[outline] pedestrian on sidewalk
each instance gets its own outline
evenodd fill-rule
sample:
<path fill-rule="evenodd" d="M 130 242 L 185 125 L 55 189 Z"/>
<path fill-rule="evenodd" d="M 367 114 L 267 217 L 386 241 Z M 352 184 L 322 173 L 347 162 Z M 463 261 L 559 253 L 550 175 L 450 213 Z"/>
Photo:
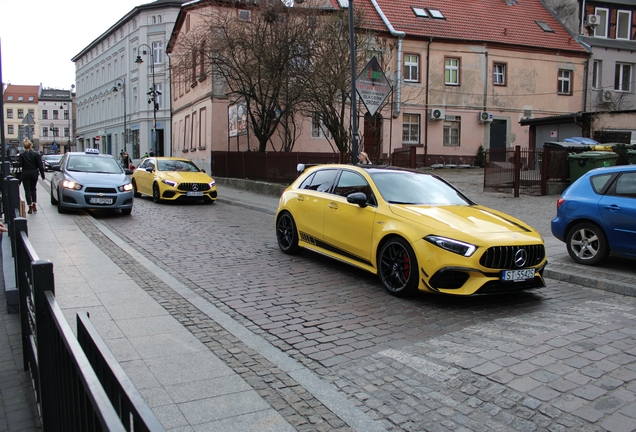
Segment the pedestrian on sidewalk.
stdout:
<path fill-rule="evenodd" d="M 22 172 L 20 179 L 23 185 L 26 201 L 29 208 L 28 213 L 31 214 L 37 212 L 37 189 L 38 173 L 43 180 L 45 177 L 45 172 L 42 161 L 41 156 L 37 151 L 33 150 L 33 144 L 28 138 L 23 141 L 24 151 L 20 153 L 19 162 Z"/>
<path fill-rule="evenodd" d="M 122 164 L 125 170 L 130 168 L 130 159 L 128 154 L 124 149 L 122 152 Z"/>

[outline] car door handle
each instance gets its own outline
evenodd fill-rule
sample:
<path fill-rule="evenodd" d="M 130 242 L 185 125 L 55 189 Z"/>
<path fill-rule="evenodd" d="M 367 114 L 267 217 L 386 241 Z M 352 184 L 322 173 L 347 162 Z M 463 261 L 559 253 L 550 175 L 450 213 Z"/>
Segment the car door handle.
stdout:
<path fill-rule="evenodd" d="M 305 200 L 305 196 L 301 195 L 297 195 L 296 199 L 301 202 Z"/>
<path fill-rule="evenodd" d="M 619 206 L 614 204 L 606 206 L 603 207 L 607 210 L 613 211 L 617 211 L 623 209 Z"/>
<path fill-rule="evenodd" d="M 329 203 L 328 207 L 332 209 L 338 209 L 338 207 L 337 203 L 333 202 Z"/>

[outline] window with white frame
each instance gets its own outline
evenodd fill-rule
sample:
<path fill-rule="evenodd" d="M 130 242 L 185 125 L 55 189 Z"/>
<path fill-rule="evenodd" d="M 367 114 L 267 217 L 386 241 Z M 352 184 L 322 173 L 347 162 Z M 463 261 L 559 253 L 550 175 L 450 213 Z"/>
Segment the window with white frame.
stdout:
<path fill-rule="evenodd" d="M 160 40 L 159 42 L 153 42 L 152 45 L 153 53 L 153 57 L 154 63 L 162 63 L 163 61 L 163 44 Z"/>
<path fill-rule="evenodd" d="M 506 86 L 506 63 L 493 63 L 493 84 L 495 85 Z"/>
<path fill-rule="evenodd" d="M 22 109 L 18 109 L 17 112 L 18 119 L 23 119 L 24 117 L 24 110 Z"/>
<path fill-rule="evenodd" d="M 7 118 L 9 119 L 13 119 L 13 109 L 7 109 Z"/>
<path fill-rule="evenodd" d="M 158 94 L 157 93 L 156 99 L 157 109 L 162 109 L 163 107 L 163 84 L 161 83 L 156 83 L 155 86 L 155 90 L 156 90 Z"/>
<path fill-rule="evenodd" d="M 560 69 L 558 72 L 558 89 L 557 91 L 559 95 L 571 95 L 572 93 L 571 80 L 572 82 L 572 71 L 570 70 Z"/>
<path fill-rule="evenodd" d="M 41 115 L 43 120 L 47 120 L 48 118 L 48 110 L 42 110 Z"/>
<path fill-rule="evenodd" d="M 42 136 L 44 137 L 48 137 L 48 133 L 49 131 L 48 127 L 43 127 L 42 132 Z"/>
<path fill-rule="evenodd" d="M 608 38 L 608 23 L 609 9 L 605 8 L 601 8 L 597 7 L 595 10 L 595 15 L 598 15 L 600 19 L 598 24 L 594 30 L 594 36 L 597 37 Z"/>
<path fill-rule="evenodd" d="M 460 58 L 445 58 L 445 85 L 459 85 L 459 76 Z"/>
<path fill-rule="evenodd" d="M 408 54 L 404 56 L 404 81 L 409 82 L 419 82 L 419 55 L 414 55 Z"/>
<path fill-rule="evenodd" d="M 53 118 L 54 120 L 58 120 L 59 118 L 59 114 L 58 110 L 53 110 Z"/>
<path fill-rule="evenodd" d="M 455 121 L 445 121 L 443 131 L 443 146 L 460 146 L 461 117 L 455 117 Z"/>
<path fill-rule="evenodd" d="M 327 139 L 331 138 L 329 131 L 325 128 L 323 123 L 318 114 L 314 113 L 312 116 L 312 138 L 321 139 Z"/>
<path fill-rule="evenodd" d="M 615 78 L 614 89 L 618 91 L 622 91 L 627 92 L 631 91 L 632 68 L 632 64 L 620 63 L 616 63 L 615 72 Z"/>
<path fill-rule="evenodd" d="M 631 25 L 632 15 L 631 11 L 625 10 L 618 10 L 617 13 L 616 36 L 616 39 L 624 39 L 629 40 L 631 32 Z"/>
<path fill-rule="evenodd" d="M 14 133 L 14 125 L 8 125 L 8 133 L 9 135 L 13 135 Z"/>
<path fill-rule="evenodd" d="M 69 137 L 70 135 L 70 129 L 68 127 L 64 127 L 64 137 Z"/>
<path fill-rule="evenodd" d="M 602 61 L 600 60 L 594 60 L 592 67 L 592 88 L 597 89 L 601 89 L 601 79 Z"/>
<path fill-rule="evenodd" d="M 419 144 L 420 140 L 420 134 L 421 116 L 418 114 L 413 114 L 403 113 L 403 135 L 402 140 L 403 144 Z"/>

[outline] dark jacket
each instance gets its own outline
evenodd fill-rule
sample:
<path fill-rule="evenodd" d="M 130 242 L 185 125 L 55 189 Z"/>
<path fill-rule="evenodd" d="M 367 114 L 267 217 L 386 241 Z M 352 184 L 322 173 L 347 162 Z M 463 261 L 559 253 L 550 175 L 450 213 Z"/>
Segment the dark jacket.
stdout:
<path fill-rule="evenodd" d="M 20 166 L 22 167 L 22 171 L 34 170 L 38 170 L 43 178 L 45 174 L 45 172 L 42 161 L 41 156 L 38 152 L 31 150 L 29 151 L 24 151 L 19 155 Z"/>

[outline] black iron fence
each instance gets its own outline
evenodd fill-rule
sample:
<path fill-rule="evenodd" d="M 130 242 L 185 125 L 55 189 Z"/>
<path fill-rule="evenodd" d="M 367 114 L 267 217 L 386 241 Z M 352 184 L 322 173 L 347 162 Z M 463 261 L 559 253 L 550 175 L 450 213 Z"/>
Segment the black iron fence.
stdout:
<path fill-rule="evenodd" d="M 485 153 L 484 180 L 484 190 L 496 191 L 513 193 L 514 197 L 518 197 L 520 193 L 535 195 L 545 195 L 545 191 L 542 188 L 542 180 L 543 152 L 532 149 L 522 149 L 519 145 L 512 149 L 488 149 Z"/>
<path fill-rule="evenodd" d="M 164 431 L 162 425 L 156 418 L 95 329 L 85 313 L 77 313 L 77 339 L 72 331 L 55 299 L 55 288 L 52 262 L 39 258 L 28 237 L 27 220 L 19 215 L 18 181 L 5 176 L 3 183 L 3 207 L 11 241 L 15 266 L 16 286 L 18 286 L 24 369 L 30 372 L 43 431 Z"/>

